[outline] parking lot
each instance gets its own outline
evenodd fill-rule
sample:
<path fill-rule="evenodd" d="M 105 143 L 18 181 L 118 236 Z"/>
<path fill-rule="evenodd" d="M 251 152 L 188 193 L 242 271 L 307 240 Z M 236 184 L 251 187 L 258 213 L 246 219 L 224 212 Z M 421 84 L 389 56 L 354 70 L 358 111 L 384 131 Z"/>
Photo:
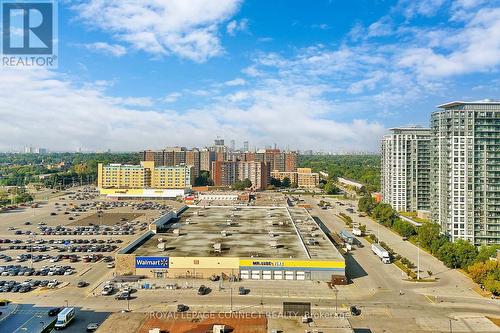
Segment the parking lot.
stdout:
<path fill-rule="evenodd" d="M 3 298 L 28 300 L 36 293 L 65 288 L 79 288 L 81 293 L 87 295 L 108 276 L 112 276 L 114 269 L 114 256 L 116 252 L 135 238 L 137 234 L 146 231 L 150 223 L 179 203 L 173 202 L 124 202 L 101 200 L 92 189 L 85 188 L 66 193 L 62 196 L 52 198 L 33 206 L 21 206 L 0 214 L 0 292 Z"/>

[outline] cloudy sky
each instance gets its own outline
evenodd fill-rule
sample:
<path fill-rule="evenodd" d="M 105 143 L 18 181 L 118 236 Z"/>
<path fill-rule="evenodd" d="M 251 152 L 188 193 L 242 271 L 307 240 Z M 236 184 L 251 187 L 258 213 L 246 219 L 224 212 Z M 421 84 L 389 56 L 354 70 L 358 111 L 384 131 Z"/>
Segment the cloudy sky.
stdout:
<path fill-rule="evenodd" d="M 283 147 L 329 151 L 377 151 L 381 135 L 390 127 L 405 125 L 428 125 L 429 114 L 440 104 L 453 100 L 500 99 L 500 0 L 393 0 L 266 1 L 262 0 L 61 0 L 59 4 L 59 66 L 56 70 L 13 69 L 1 68 L 0 73 L 0 151 L 21 149 L 25 145 L 47 147 L 51 150 L 97 150 L 108 149 L 126 151 L 175 145 L 194 146 L 209 145 L 216 136 L 235 140 L 238 148 L 247 139 L 251 146 L 277 145 Z"/>

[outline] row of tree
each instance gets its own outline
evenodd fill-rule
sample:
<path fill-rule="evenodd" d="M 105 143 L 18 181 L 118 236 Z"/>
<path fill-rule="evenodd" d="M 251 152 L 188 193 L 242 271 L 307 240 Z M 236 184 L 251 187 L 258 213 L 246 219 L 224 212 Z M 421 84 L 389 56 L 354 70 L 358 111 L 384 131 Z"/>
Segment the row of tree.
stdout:
<path fill-rule="evenodd" d="M 376 203 L 370 195 L 366 195 L 359 200 L 358 205 L 359 210 L 368 214 L 380 223 L 392 229 L 402 236 L 410 239 L 429 252 L 444 263 L 448 268 L 460 268 L 470 273 L 472 278 L 477 282 L 483 284 L 487 289 L 496 294 L 500 293 L 500 270 L 498 265 L 489 264 L 489 258 L 496 254 L 497 249 L 500 249 L 500 245 L 482 246 L 478 249 L 472 244 L 464 240 L 458 240 L 452 243 L 447 236 L 441 233 L 439 225 L 434 223 L 425 223 L 420 227 L 416 227 L 412 224 L 399 218 L 396 213 L 389 204 L 381 203 Z"/>
<path fill-rule="evenodd" d="M 367 192 L 378 191 L 380 188 L 380 155 L 361 155 L 357 156 L 349 155 L 300 155 L 298 159 L 298 165 L 301 167 L 307 167 L 312 168 L 314 172 L 326 171 L 334 181 L 338 177 L 343 177 L 355 180 L 365 184 L 365 188 Z"/>

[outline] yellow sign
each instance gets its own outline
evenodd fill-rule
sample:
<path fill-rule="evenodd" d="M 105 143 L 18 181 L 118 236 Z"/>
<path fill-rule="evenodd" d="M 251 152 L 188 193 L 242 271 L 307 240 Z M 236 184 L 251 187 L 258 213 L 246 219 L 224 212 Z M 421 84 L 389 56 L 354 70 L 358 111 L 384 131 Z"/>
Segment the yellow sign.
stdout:
<path fill-rule="evenodd" d="M 288 267 L 311 268 L 325 268 L 323 269 L 332 268 L 345 268 L 345 261 L 329 261 L 307 260 L 297 260 L 275 259 L 249 258 L 251 259 L 240 259 L 240 267 Z"/>

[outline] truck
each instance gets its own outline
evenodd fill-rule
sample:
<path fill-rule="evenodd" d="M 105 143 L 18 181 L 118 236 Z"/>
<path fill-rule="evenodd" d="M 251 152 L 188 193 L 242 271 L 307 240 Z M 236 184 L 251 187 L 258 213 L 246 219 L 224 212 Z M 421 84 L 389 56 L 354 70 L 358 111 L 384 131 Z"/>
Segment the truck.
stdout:
<path fill-rule="evenodd" d="M 342 230 L 340 233 L 340 237 L 341 237 L 343 241 L 349 244 L 353 244 L 354 240 L 354 238 L 353 234 L 346 230 Z"/>
<path fill-rule="evenodd" d="M 362 236 L 362 232 L 360 228 L 358 227 L 354 227 L 352 231 L 352 233 L 356 236 Z"/>
<path fill-rule="evenodd" d="M 384 264 L 390 264 L 391 262 L 390 256 L 388 251 L 386 250 L 379 244 L 374 243 L 373 245 L 372 243 L 372 250 L 381 260 Z"/>
<path fill-rule="evenodd" d="M 66 328 L 71 322 L 74 319 L 75 315 L 75 309 L 73 308 L 65 308 L 57 315 L 57 320 L 55 325 L 55 329 L 57 330 Z"/>

